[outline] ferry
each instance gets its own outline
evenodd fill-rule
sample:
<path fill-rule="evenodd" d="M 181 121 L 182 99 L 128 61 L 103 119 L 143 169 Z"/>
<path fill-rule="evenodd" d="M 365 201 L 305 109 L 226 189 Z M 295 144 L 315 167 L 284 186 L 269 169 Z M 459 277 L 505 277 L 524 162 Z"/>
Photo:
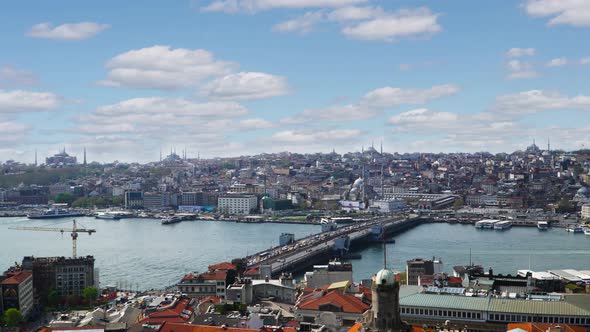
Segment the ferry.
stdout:
<path fill-rule="evenodd" d="M 510 220 L 505 220 L 507 221 L 501 221 L 494 224 L 494 229 L 497 230 L 504 230 L 509 228 L 512 227 L 513 224 L 512 223 Z"/>
<path fill-rule="evenodd" d="M 74 217 L 85 216 L 85 213 L 77 211 L 66 209 L 55 208 L 51 208 L 39 214 L 30 214 L 26 216 L 30 219 L 52 219 L 59 218 Z"/>
<path fill-rule="evenodd" d="M 501 221 L 497 220 L 489 219 L 483 219 L 485 220 L 481 220 L 475 223 L 475 227 L 479 229 L 493 229 L 495 224 Z"/>
<path fill-rule="evenodd" d="M 122 218 L 121 217 L 118 213 L 112 212 L 100 212 L 94 217 L 97 219 L 118 220 Z"/>
<path fill-rule="evenodd" d="M 566 229 L 567 232 L 576 233 L 584 233 L 584 229 L 581 226 L 577 225 L 568 225 Z"/>
<path fill-rule="evenodd" d="M 549 226 L 549 223 L 546 221 L 538 221 L 537 224 L 537 228 L 542 231 L 544 231 L 548 230 Z"/>
<path fill-rule="evenodd" d="M 176 216 L 172 216 L 170 217 L 169 217 L 161 219 L 161 223 L 162 225 L 166 225 L 178 223 L 182 221 L 184 219 L 181 217 Z"/>
<path fill-rule="evenodd" d="M 586 235 L 590 235 L 590 227 L 588 227 L 584 229 L 584 234 Z"/>

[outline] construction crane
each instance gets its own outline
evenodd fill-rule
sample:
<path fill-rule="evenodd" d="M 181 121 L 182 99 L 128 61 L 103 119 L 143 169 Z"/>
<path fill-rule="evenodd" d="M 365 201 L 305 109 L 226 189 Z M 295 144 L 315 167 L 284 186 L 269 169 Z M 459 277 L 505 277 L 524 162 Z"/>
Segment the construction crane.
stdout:
<path fill-rule="evenodd" d="M 30 226 L 9 227 L 9 229 L 18 230 L 43 231 L 55 232 L 59 232 L 63 235 L 64 232 L 70 232 L 72 240 L 72 257 L 75 258 L 77 257 L 77 243 L 78 233 L 87 233 L 90 235 L 96 232 L 96 229 L 78 228 L 76 220 L 73 220 L 73 228 L 71 229 L 59 228 L 51 227 L 28 227 Z"/>

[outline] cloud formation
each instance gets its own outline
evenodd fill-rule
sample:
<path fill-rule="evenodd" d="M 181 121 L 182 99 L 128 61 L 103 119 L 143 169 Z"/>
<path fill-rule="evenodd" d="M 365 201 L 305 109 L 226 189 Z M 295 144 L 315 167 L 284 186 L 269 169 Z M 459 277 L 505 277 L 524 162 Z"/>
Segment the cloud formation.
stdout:
<path fill-rule="evenodd" d="M 0 90 L 0 114 L 5 113 L 32 112 L 47 111 L 55 108 L 61 103 L 61 98 L 53 93 L 47 92 L 37 92 L 21 90 Z"/>
<path fill-rule="evenodd" d="M 49 22 L 46 22 L 33 25 L 26 34 L 28 37 L 60 40 L 82 40 L 90 38 L 107 29 L 110 28 L 110 25 L 91 22 L 69 23 L 56 26 Z"/>
<path fill-rule="evenodd" d="M 304 34 L 311 32 L 316 24 L 320 22 L 324 19 L 323 13 L 318 11 L 319 12 L 308 12 L 298 17 L 276 24 L 273 28 L 274 31 L 283 32 L 293 32 L 297 33 Z"/>
<path fill-rule="evenodd" d="M 526 12 L 531 16 L 536 17 L 550 17 L 548 25 L 552 26 L 557 25 L 568 25 L 580 27 L 590 26 L 590 2 L 585 0 L 528 0 L 525 5 Z"/>
<path fill-rule="evenodd" d="M 0 88 L 10 86 L 30 86 L 37 85 L 39 82 L 38 76 L 29 71 L 15 68 L 14 67 L 5 65 L 5 66 L 0 67 Z"/>
<path fill-rule="evenodd" d="M 258 72 L 238 72 L 240 73 L 231 74 L 218 78 L 207 84 L 201 90 L 202 94 L 214 99 L 235 100 L 249 100 L 262 99 L 289 94 L 289 89 L 286 78 L 269 74 Z"/>
<path fill-rule="evenodd" d="M 334 7 L 339 7 L 367 2 L 367 0 L 215 0 L 208 5 L 200 9 L 205 12 L 246 13 L 254 13 L 274 9 L 294 9 L 311 8 Z"/>
<path fill-rule="evenodd" d="M 182 48 L 173 49 L 169 46 L 156 45 L 151 47 L 133 50 L 117 55 L 107 62 L 106 67 L 110 69 L 107 75 L 107 79 L 98 83 L 102 85 L 118 87 L 164 89 L 176 89 L 194 86 L 205 79 L 230 73 L 238 65 L 227 61 L 217 60 L 211 52 L 201 49 L 194 50 Z"/>

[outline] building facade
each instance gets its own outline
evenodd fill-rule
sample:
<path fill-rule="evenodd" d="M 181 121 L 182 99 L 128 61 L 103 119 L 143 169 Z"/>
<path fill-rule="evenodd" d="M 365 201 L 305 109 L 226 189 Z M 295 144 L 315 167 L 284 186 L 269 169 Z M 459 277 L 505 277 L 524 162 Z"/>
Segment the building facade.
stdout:
<path fill-rule="evenodd" d="M 218 197 L 218 211 L 223 213 L 234 214 L 242 215 L 249 214 L 257 208 L 257 204 L 258 200 L 256 196 L 252 195 L 223 195 Z"/>
<path fill-rule="evenodd" d="M 33 279 L 31 271 L 20 271 L 10 275 L 7 279 L 3 280 L 0 284 L 0 313 L 1 313 L 11 308 L 14 308 L 20 311 L 23 317 L 28 317 L 33 307 Z"/>

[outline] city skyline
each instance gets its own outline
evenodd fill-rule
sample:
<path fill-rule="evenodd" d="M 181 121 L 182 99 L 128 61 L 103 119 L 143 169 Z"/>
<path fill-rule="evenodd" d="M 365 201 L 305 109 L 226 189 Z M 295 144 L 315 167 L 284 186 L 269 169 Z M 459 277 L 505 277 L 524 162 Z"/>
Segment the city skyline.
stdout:
<path fill-rule="evenodd" d="M 0 57 L 0 158 L 33 163 L 36 154 L 40 161 L 64 148 L 75 156 L 87 149 L 90 161 L 157 161 L 161 150 L 186 150 L 189 157 L 225 157 L 284 151 L 307 153 L 356 151 L 371 142 L 382 143 L 386 152 L 509 152 L 525 149 L 534 139 L 542 149 L 550 137 L 552 147 L 573 150 L 587 147 L 590 124 L 590 92 L 582 84 L 590 72 L 590 48 L 579 42 L 579 36 L 590 28 L 590 4 L 577 1 L 530 0 L 487 3 L 458 1 L 451 4 L 431 1 L 320 0 L 206 0 L 175 2 L 146 1 L 140 6 L 120 6 L 117 2 L 83 3 L 60 0 L 59 5 L 30 1 L 3 4 L 0 14 L 0 33 L 6 45 Z"/>

